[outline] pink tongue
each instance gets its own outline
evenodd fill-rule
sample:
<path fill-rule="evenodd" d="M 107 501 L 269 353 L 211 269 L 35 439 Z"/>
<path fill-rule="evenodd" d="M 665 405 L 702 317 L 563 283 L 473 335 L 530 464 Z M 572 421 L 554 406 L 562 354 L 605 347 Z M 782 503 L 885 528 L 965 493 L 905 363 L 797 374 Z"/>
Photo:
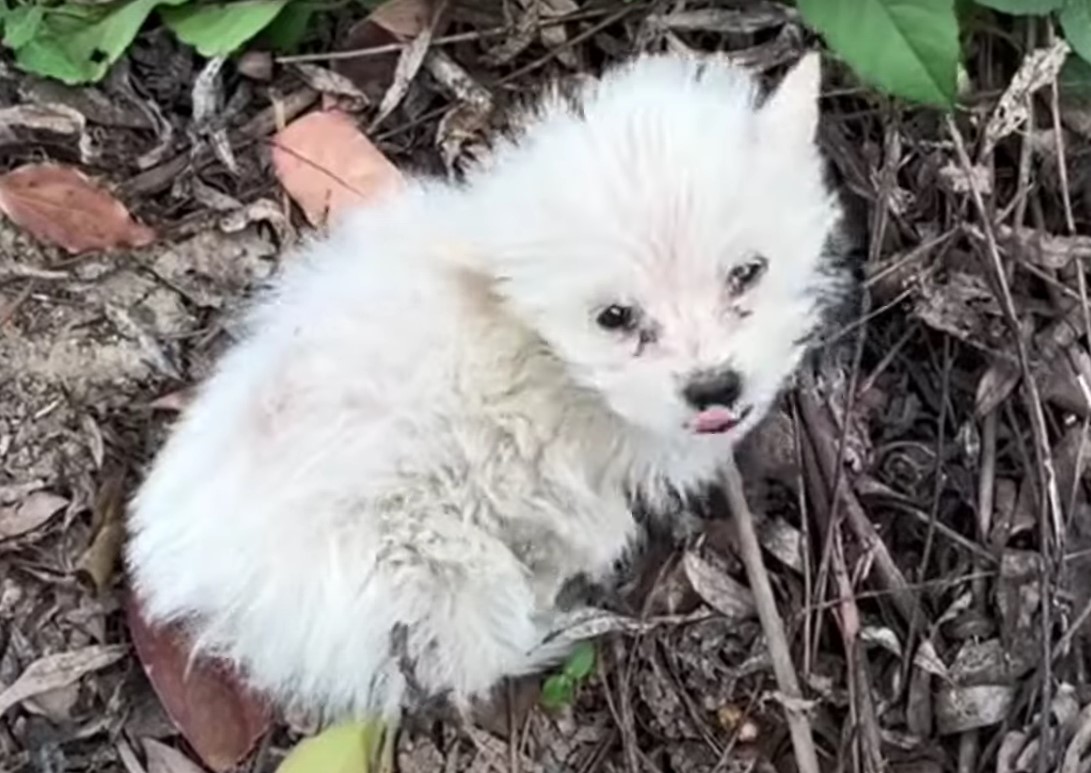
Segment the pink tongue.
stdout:
<path fill-rule="evenodd" d="M 734 414 L 725 408 L 715 407 L 701 412 L 694 418 L 694 429 L 699 433 L 713 433 L 725 431 L 734 425 L 736 421 Z"/>

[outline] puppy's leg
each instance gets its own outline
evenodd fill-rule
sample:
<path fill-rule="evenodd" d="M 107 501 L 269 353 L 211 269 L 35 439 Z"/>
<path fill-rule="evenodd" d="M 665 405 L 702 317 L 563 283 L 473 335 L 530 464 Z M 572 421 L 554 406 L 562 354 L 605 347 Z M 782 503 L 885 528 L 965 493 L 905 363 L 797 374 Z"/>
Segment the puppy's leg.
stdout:
<path fill-rule="evenodd" d="M 456 711 L 468 711 L 472 700 L 483 696 L 502 679 L 536 670 L 532 654 L 547 629 L 548 611 L 541 611 L 527 570 L 499 540 L 470 528 L 432 522 L 427 534 L 416 531 L 412 540 L 388 543 L 380 559 L 380 571 L 397 590 L 400 599 L 397 624 L 391 647 L 391 657 L 395 659 L 409 689 L 419 701 L 445 696 Z"/>

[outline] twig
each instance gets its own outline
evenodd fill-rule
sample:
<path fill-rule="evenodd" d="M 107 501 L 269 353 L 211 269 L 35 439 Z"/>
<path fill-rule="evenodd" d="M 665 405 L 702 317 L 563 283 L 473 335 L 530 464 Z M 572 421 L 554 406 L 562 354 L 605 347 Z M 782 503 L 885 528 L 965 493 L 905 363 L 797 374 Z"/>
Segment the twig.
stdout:
<path fill-rule="evenodd" d="M 1061 510 L 1055 469 L 1050 448 L 1041 398 L 1031 366 L 1026 342 L 1021 332 L 1017 314 L 995 235 L 994 223 L 988 212 L 980 189 L 973 175 L 969 157 L 960 131 L 951 117 L 946 116 L 947 131 L 952 138 L 959 162 L 967 174 L 972 201 L 981 220 L 990 264 L 999 293 L 1000 306 L 1014 339 L 1023 381 L 1026 406 L 1032 426 L 1039 481 L 1043 499 L 1040 521 L 1041 555 L 1041 620 L 1043 659 L 1041 668 L 1042 684 L 1042 707 L 1049 709 L 1052 689 L 1052 667 L 1049 648 L 1049 633 L 1052 628 L 1052 595 L 1053 545 L 1062 539 L 1064 518 Z M 1040 726 L 1040 742 L 1043 749 L 1051 748 L 1053 730 L 1048 721 L 1048 710 L 1043 710 Z M 1047 759 L 1044 751 L 1039 757 L 1039 771 L 1047 770 Z"/>
<path fill-rule="evenodd" d="M 786 699 L 784 708 L 790 731 L 798 769 L 802 773 L 819 773 L 819 765 L 810 722 L 804 709 L 803 699 L 783 624 L 762 558 L 760 545 L 754 528 L 752 516 L 745 499 L 741 477 L 733 458 L 729 456 L 724 471 L 725 491 L 736 525 L 740 549 L 768 647 L 779 690 Z"/>
<path fill-rule="evenodd" d="M 404 41 L 386 44 L 339 51 L 279 56 L 273 60 L 279 64 L 291 64 L 321 62 L 375 57 L 392 53 L 398 53 L 409 44 Z M 441 46 L 504 36 L 513 32 L 510 24 L 482 30 L 473 30 L 436 37 L 432 42 L 432 46 Z M 585 10 L 539 21 L 535 29 L 540 30 L 601 17 L 613 11 L 611 7 Z"/>

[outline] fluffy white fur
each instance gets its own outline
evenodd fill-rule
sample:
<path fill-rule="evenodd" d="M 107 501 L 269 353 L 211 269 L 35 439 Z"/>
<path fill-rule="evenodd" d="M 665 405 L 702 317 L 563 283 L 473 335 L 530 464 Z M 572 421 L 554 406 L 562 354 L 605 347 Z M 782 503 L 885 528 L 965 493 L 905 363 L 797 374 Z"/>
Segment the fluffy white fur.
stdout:
<path fill-rule="evenodd" d="M 560 620 L 554 597 L 574 575 L 604 578 L 636 536 L 631 497 L 653 503 L 707 484 L 731 446 L 760 419 L 798 362 L 827 300 L 842 279 L 823 252 L 839 216 L 816 149 L 818 62 L 808 56 L 764 102 L 749 76 L 717 59 L 651 56 L 614 70 L 576 95 L 547 97 L 519 136 L 500 145 L 490 163 L 459 185 L 417 180 L 386 203 L 357 213 L 328 237 L 305 248 L 255 312 L 251 333 L 227 355 L 176 428 L 133 503 L 127 560 L 135 587 L 153 620 L 184 621 L 202 648 L 238 663 L 253 684 L 278 699 L 335 715 L 400 712 L 413 680 L 426 694 L 445 693 L 461 709 L 504 677 L 534 671 L 559 655 L 541 641 Z M 724 433 L 697 434 L 682 389 L 696 376 L 730 367 L 741 375 L 742 390 L 731 414 L 742 421 Z M 595 322 L 602 307 L 629 304 L 639 312 L 639 331 L 605 330 Z M 768 261 L 765 271 L 744 293 L 729 290 L 732 269 L 758 256 Z"/>

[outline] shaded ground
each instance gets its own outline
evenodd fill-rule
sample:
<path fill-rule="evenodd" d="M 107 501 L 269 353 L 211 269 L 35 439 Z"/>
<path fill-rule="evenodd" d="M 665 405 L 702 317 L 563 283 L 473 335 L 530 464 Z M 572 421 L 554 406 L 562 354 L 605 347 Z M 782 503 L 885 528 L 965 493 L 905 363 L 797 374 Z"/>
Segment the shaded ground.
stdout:
<path fill-rule="evenodd" d="M 981 33 L 967 64 L 971 91 L 951 126 L 935 112 L 897 109 L 830 66 L 822 140 L 870 232 L 867 310 L 832 335 L 836 343 L 753 441 L 744 459 L 768 561 L 827 770 L 1087 770 L 1082 750 L 1091 727 L 1084 632 L 1091 582 L 1086 561 L 1091 529 L 1086 472 L 1091 373 L 1084 266 L 1091 244 L 1091 112 L 1047 77 L 1004 94 L 1028 48 L 1048 47 L 1047 29 L 1031 23 Z M 74 258 L 40 245 L 0 220 L 0 769 L 11 771 L 184 771 L 149 738 L 196 757 L 171 727 L 129 649 L 117 566 L 119 502 L 161 440 L 164 427 L 231 336 L 232 322 L 249 290 L 273 272 L 303 221 L 289 206 L 268 166 L 268 138 L 279 124 L 323 103 L 349 109 L 389 157 L 406 168 L 457 171 L 505 102 L 550 76 L 584 73 L 633 50 L 688 47 L 724 51 L 772 75 L 812 42 L 789 11 L 776 4 L 749 4 L 744 11 L 677 4 L 527 0 L 509 5 L 458 3 L 415 79 L 394 80 L 395 54 L 346 60 L 337 78 L 318 64 L 275 64 L 272 81 L 257 79 L 269 62 L 257 55 L 231 66 L 207 95 L 222 107 L 195 120 L 192 88 L 202 63 L 158 32 L 147 32 L 106 83 L 96 89 L 66 90 L 0 66 L 0 103 L 52 109 L 49 126 L 0 109 L 0 171 L 45 158 L 84 165 L 162 236 L 148 249 Z M 552 713 L 533 708 L 534 690 L 511 689 L 511 706 L 485 714 L 480 729 L 427 728 L 402 734 L 398 755 L 404 771 L 721 771 L 794 768 L 772 672 L 727 521 L 711 520 L 707 538 L 658 558 L 637 598 L 657 624 L 601 642 L 599 668 L 569 709 Z M 244 769 L 270 771 L 307 722 L 293 717 L 261 742 Z M 331 35 L 314 49 L 389 44 L 391 36 L 357 28 L 355 42 Z M 75 660 L 42 676 L 32 664 L 71 652 Z M 392 87 L 397 107 L 371 127 Z M 11 689 L 29 673 L 38 680 L 26 696 Z M 348 30 L 353 20 L 332 15 L 329 29 Z M 996 120 L 1002 94 L 1013 123 Z"/>

